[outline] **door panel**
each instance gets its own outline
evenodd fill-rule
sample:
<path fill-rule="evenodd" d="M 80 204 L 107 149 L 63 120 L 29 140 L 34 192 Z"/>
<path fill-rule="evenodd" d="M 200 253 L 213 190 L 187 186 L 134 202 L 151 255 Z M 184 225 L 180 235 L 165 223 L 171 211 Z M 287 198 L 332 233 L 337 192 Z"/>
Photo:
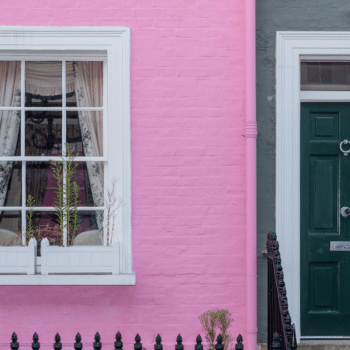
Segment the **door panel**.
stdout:
<path fill-rule="evenodd" d="M 344 206 L 350 206 L 350 156 L 345 156 L 339 149 L 339 143 L 345 139 L 350 139 L 350 104 L 344 103 L 301 103 L 301 172 L 300 176 L 301 194 L 301 321 L 301 336 L 350 336 L 350 251 L 330 251 L 330 241 L 350 241 L 350 216 L 346 218 L 340 215 L 340 208 Z M 349 145 L 343 147 L 348 150 Z"/>

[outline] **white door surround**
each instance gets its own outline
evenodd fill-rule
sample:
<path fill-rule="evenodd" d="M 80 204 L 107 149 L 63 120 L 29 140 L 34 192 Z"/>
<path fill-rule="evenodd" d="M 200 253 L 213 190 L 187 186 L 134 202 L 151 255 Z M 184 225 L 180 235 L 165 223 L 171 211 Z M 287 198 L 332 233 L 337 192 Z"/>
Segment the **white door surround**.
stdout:
<path fill-rule="evenodd" d="M 300 61 L 302 57 L 313 58 L 318 61 L 323 60 L 350 61 L 350 32 L 295 32 L 276 32 L 276 205 L 276 228 L 277 238 L 279 242 L 290 314 L 296 329 L 297 341 L 300 342 L 300 195 L 300 102 L 350 102 L 350 91 L 300 91 Z"/>

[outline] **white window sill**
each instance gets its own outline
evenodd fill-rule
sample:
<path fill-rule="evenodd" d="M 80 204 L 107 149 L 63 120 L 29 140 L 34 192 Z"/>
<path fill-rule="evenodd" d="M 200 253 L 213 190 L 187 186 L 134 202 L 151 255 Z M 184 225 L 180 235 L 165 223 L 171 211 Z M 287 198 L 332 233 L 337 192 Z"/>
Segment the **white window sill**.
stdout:
<path fill-rule="evenodd" d="M 38 274 L 34 275 L 18 274 L 14 274 L 8 275 L 4 274 L 0 274 L 0 285 L 136 285 L 136 279 L 135 274 L 120 274 L 116 275 L 108 274 L 84 274 L 65 275 L 61 274 L 43 275 Z"/>

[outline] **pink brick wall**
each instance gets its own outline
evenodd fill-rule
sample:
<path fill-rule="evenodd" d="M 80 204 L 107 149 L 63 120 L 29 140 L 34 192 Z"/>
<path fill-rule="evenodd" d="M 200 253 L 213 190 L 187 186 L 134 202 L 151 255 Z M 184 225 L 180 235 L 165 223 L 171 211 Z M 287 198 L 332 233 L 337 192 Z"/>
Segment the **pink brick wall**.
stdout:
<path fill-rule="evenodd" d="M 104 345 L 113 341 L 117 330 L 121 331 L 125 345 L 132 343 L 137 332 L 141 334 L 143 346 L 148 350 L 152 349 L 155 337 L 159 331 L 167 348 L 173 348 L 177 334 L 181 333 L 186 344 L 194 343 L 196 335 L 201 331 L 197 316 L 206 310 L 217 307 L 228 308 L 234 316 L 232 334 L 236 337 L 240 331 L 245 336 L 246 321 L 245 308 L 245 218 L 244 214 L 245 192 L 245 140 L 242 136 L 244 126 L 244 1 L 237 0 L 1 0 L 0 5 L 0 25 L 47 26 L 127 26 L 131 28 L 131 107 L 132 129 L 132 209 L 134 269 L 137 282 L 136 286 L 0 286 L 0 346 L 7 348 L 12 331 L 16 331 L 22 344 L 30 343 L 33 332 L 38 332 L 42 344 L 52 344 L 55 332 L 61 333 L 63 343 L 73 343 L 76 332 L 80 331 L 86 349 L 90 347 L 95 332 L 99 330 Z"/>

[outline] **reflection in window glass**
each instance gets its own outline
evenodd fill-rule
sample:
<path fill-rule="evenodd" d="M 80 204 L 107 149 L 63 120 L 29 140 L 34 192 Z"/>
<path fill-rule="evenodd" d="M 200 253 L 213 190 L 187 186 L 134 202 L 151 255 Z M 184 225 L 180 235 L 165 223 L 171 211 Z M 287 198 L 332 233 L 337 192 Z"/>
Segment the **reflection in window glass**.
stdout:
<path fill-rule="evenodd" d="M 22 206 L 22 175 L 21 162 L 0 161 L 0 206 Z"/>
<path fill-rule="evenodd" d="M 21 211 L 6 211 L 2 210 L 0 216 L 0 246 L 5 246 L 22 245 L 21 222 Z"/>
<path fill-rule="evenodd" d="M 301 90 L 334 90 L 350 90 L 350 62 L 301 62 Z"/>

